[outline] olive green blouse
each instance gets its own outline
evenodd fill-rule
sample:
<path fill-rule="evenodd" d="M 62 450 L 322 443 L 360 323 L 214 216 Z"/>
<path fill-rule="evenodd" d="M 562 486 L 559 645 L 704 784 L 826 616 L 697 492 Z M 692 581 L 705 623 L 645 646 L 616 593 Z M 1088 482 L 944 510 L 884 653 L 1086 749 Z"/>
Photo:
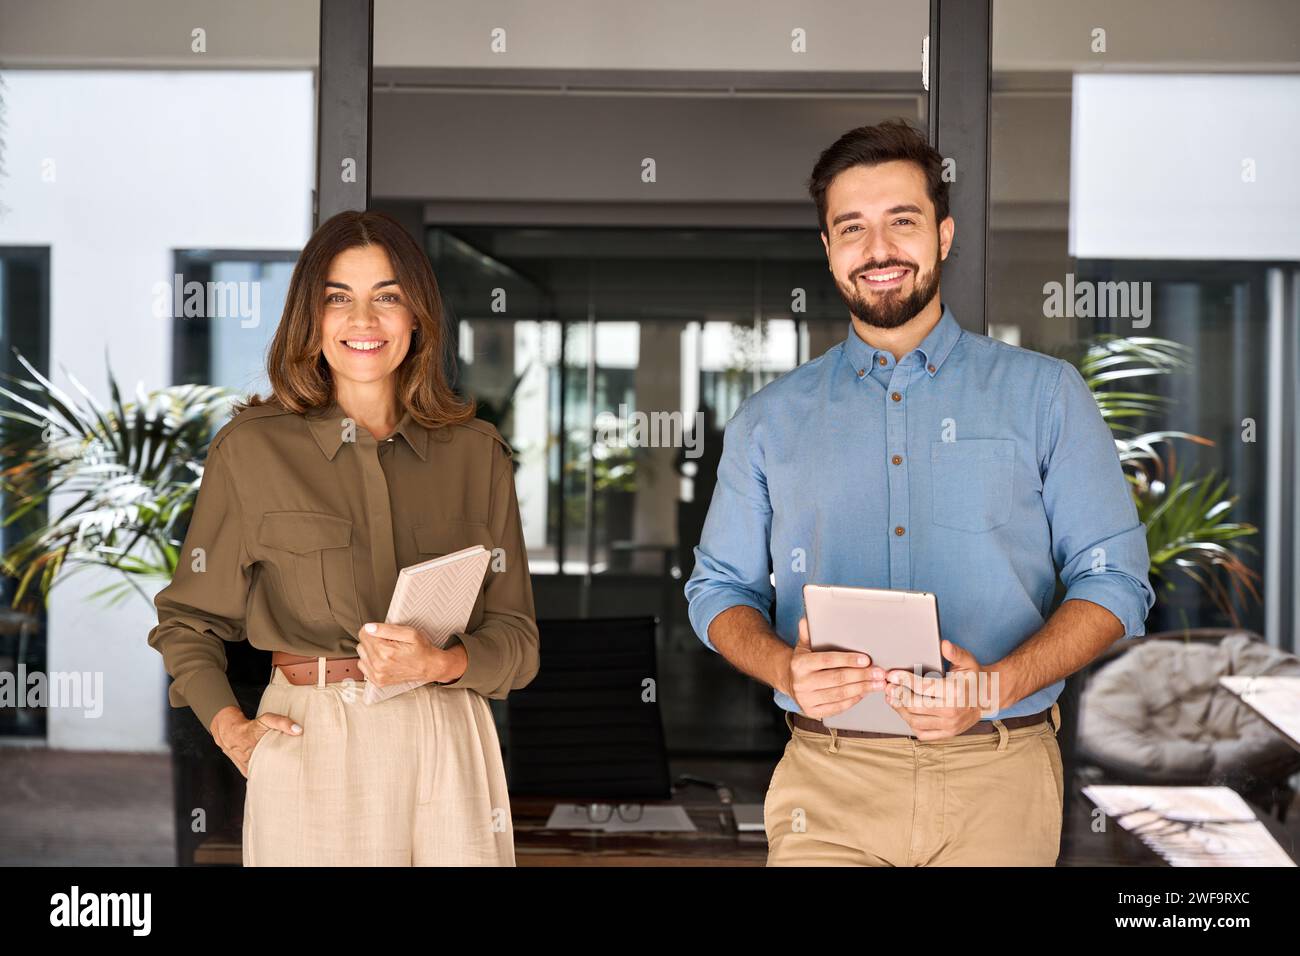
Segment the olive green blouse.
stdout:
<path fill-rule="evenodd" d="M 154 597 L 159 622 L 147 636 L 173 679 L 168 692 L 172 707 L 189 706 L 207 729 L 218 710 L 238 703 L 226 675 L 224 642 L 245 639 L 260 649 L 330 657 L 355 655 L 361 625 L 384 620 L 400 568 L 480 543 L 494 554 L 465 633 L 456 635 L 465 648 L 469 664 L 461 678 L 445 686 L 469 688 L 498 699 L 533 679 L 539 666 L 539 635 L 508 445 L 493 426 L 476 418 L 462 425 L 425 429 L 405 413 L 392 436 L 378 441 L 335 403 L 300 415 L 275 403 L 244 409 L 214 436 L 174 578 Z"/>

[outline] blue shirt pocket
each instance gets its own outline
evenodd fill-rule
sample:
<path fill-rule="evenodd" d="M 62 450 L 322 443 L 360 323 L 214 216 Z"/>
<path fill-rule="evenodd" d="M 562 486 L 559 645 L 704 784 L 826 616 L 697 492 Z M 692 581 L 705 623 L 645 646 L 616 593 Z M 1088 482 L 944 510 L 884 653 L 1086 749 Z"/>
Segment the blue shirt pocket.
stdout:
<path fill-rule="evenodd" d="M 1016 442 L 1012 439 L 980 438 L 949 442 L 937 441 L 931 444 L 932 521 L 938 526 L 968 532 L 990 531 L 1006 523 L 1010 519 L 1015 468 Z"/>

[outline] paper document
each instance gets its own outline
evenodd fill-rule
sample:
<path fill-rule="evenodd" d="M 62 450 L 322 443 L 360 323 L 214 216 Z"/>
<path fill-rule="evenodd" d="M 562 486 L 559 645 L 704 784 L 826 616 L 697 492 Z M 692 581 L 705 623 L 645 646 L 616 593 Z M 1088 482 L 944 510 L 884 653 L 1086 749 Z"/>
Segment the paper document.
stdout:
<path fill-rule="evenodd" d="M 1219 678 L 1219 683 L 1238 696 L 1289 741 L 1294 746 L 1300 749 L 1300 676 L 1265 676 L 1224 676 Z"/>
<path fill-rule="evenodd" d="M 1138 837 L 1172 866 L 1228 867 L 1296 865 L 1259 820 L 1249 805 L 1234 791 L 1226 787 L 1180 787 L 1095 785 L 1083 787 L 1083 793 L 1116 822 Z"/>

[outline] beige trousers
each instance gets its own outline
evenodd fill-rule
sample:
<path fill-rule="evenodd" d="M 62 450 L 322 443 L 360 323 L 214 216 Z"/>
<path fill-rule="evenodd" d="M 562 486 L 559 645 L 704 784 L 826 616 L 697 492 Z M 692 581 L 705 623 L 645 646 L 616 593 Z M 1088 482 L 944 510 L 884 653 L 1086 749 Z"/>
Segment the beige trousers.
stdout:
<path fill-rule="evenodd" d="M 488 700 L 475 691 L 426 685 L 371 706 L 363 702 L 366 681 L 348 681 L 295 686 L 276 667 L 257 710 L 288 715 L 304 729 L 300 736 L 272 730 L 261 737 L 251 753 L 243 823 L 243 861 L 245 866 L 303 866 L 514 865 L 513 833 L 505 775 Z"/>
<path fill-rule="evenodd" d="M 997 732 L 925 741 L 909 738 L 834 738 L 790 725 L 791 737 L 771 779 L 764 806 L 765 826 L 769 844 L 768 865 L 983 866 L 1054 866 L 1060 849 L 1064 774 L 1056 733 L 1059 728 L 1059 707 L 1053 706 L 1053 722 L 1009 729 L 994 721 Z"/>

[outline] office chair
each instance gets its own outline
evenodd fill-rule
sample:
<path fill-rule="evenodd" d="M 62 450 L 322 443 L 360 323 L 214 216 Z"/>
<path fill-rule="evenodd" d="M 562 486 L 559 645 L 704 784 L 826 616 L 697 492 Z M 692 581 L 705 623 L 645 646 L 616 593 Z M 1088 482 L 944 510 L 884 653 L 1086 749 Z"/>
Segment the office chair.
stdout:
<path fill-rule="evenodd" d="M 511 793 L 520 795 L 633 800 L 669 799 L 671 791 L 665 740 L 657 695 L 655 640 L 657 618 L 649 617 L 539 620 L 541 664 L 538 675 L 527 687 L 511 692 L 507 699 L 507 766 Z"/>

